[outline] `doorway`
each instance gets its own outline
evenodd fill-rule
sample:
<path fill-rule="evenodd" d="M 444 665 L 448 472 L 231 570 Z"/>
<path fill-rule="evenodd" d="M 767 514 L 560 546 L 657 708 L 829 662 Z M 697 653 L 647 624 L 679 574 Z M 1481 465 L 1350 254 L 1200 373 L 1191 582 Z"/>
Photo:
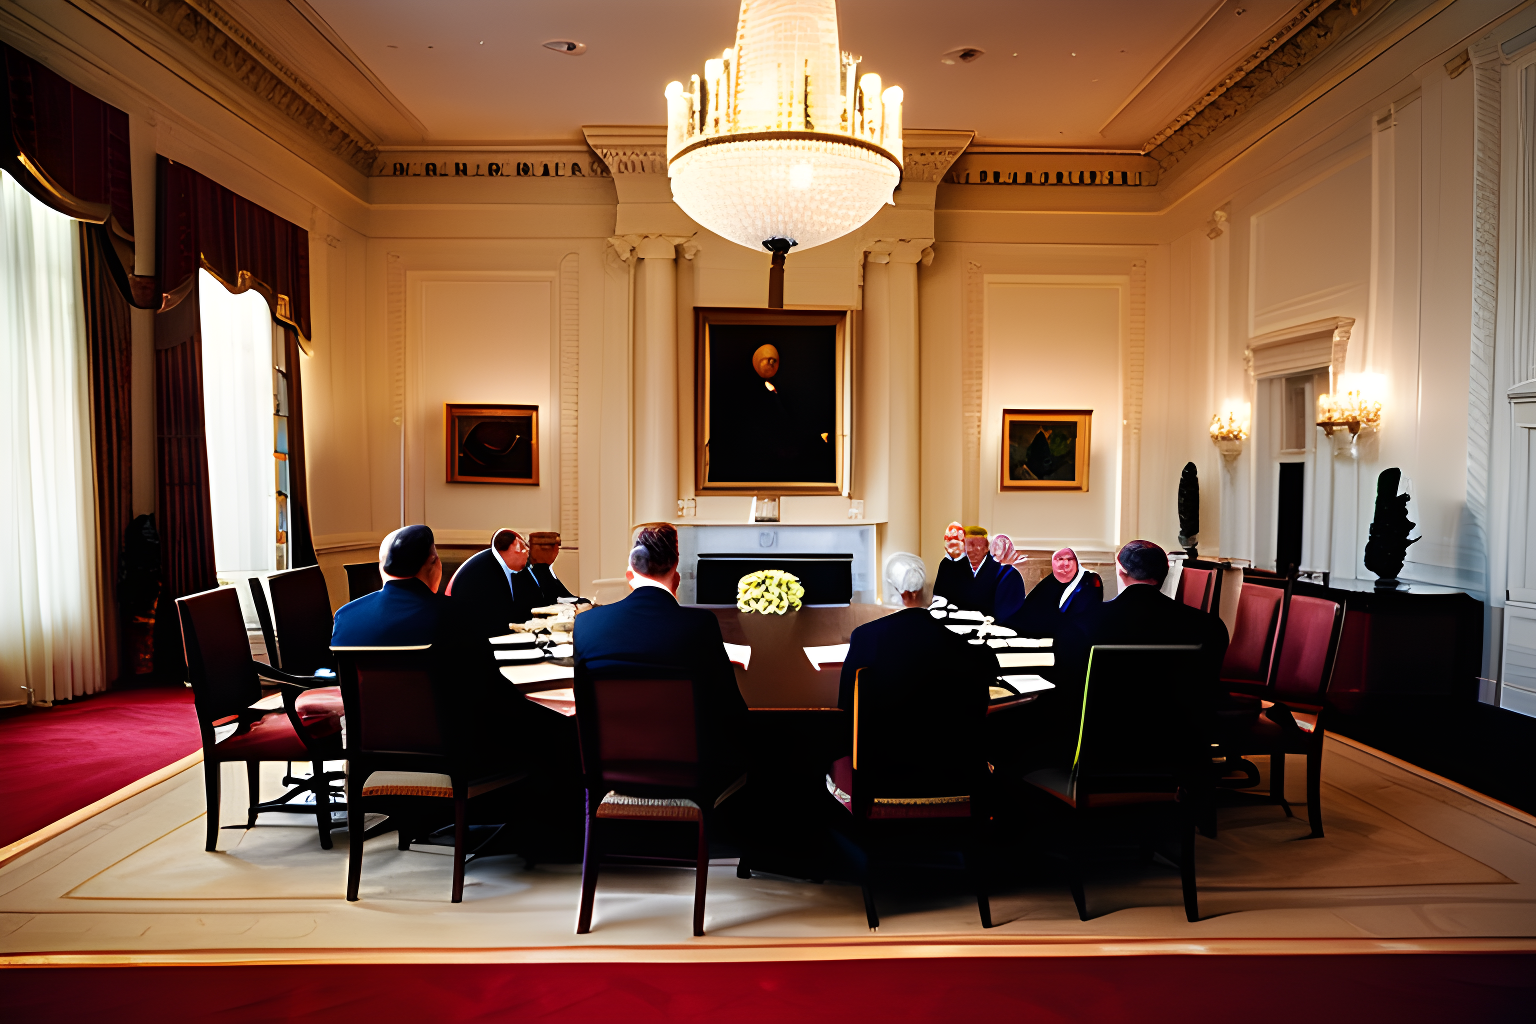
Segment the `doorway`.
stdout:
<path fill-rule="evenodd" d="M 1329 569 L 1331 541 L 1331 448 L 1319 444 L 1314 412 L 1318 394 L 1327 392 L 1331 381 L 1326 367 L 1258 380 L 1254 424 L 1257 478 L 1255 489 L 1255 563 L 1284 573 L 1288 568 Z"/>

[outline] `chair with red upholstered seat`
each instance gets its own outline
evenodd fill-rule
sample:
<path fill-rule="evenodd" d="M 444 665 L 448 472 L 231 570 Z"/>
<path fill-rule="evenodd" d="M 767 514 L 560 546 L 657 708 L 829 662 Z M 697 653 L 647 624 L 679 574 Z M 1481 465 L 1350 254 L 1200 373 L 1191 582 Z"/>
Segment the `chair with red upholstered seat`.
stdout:
<path fill-rule="evenodd" d="M 454 823 L 454 846 L 451 903 L 462 902 L 465 866 L 474 855 L 467 849 L 469 801 L 524 779 L 529 772 L 509 762 L 488 763 L 469 757 L 456 740 L 453 724 L 442 719 L 433 679 L 442 669 L 429 646 L 402 647 L 335 647 L 346 715 L 347 798 L 350 848 L 346 899 L 358 901 L 364 844 L 369 835 L 365 825 L 365 805 L 378 805 L 395 817 L 405 804 L 421 801 L 452 801 Z M 400 849 L 409 848 L 408 833 L 400 830 Z"/>
<path fill-rule="evenodd" d="M 655 678 L 656 672 L 609 670 L 593 674 L 578 662 L 574 685 L 587 814 L 581 898 L 576 933 L 590 933 L 600 861 L 620 858 L 604 835 L 620 822 L 675 822 L 697 828 L 693 935 L 703 936 L 710 828 L 715 811 L 747 783 L 747 775 L 713 762 L 710 738 L 701 734 L 702 719 L 696 714 L 698 682 L 687 677 Z M 667 862 L 674 858 L 629 855 L 625 860 Z"/>
<path fill-rule="evenodd" d="M 1230 689 L 1251 693 L 1268 686 L 1271 670 L 1271 660 L 1279 627 L 1286 590 L 1279 588 L 1255 585 L 1244 587 L 1239 595 L 1235 625 L 1222 665 L 1222 683 Z"/>
<path fill-rule="evenodd" d="M 1179 863 L 1187 920 L 1199 920 L 1193 843 L 1197 823 L 1210 800 L 1209 750 L 1215 731 L 1213 700 L 1215 679 L 1204 678 L 1199 646 L 1100 646 L 1091 648 L 1075 760 L 1070 767 L 1044 769 L 1028 774 L 1024 780 L 1071 808 L 1071 842 L 1066 857 L 1072 895 L 1081 919 L 1088 920 L 1082 865 L 1086 852 L 1084 816 L 1145 816 L 1161 809 L 1172 811 L 1179 840 Z M 1144 828 L 1155 823 L 1140 819 L 1133 823 Z"/>
<path fill-rule="evenodd" d="M 188 677 L 192 687 L 203 744 L 207 818 L 206 850 L 217 849 L 220 801 L 220 765 L 225 762 L 246 763 L 250 803 L 246 828 L 254 826 L 260 813 L 280 812 L 313 814 L 323 849 L 332 848 L 329 780 L 322 762 L 341 758 L 341 720 L 312 677 L 292 675 L 254 660 L 237 593 L 229 586 L 177 599 Z M 259 770 L 261 761 L 309 761 L 314 771 L 309 779 L 290 779 L 292 787 L 274 801 L 259 800 Z M 281 691 L 282 709 L 256 709 L 264 687 Z M 294 799 L 306 791 L 314 795 L 314 805 L 293 804 Z"/>
<path fill-rule="evenodd" d="M 868 926 L 874 931 L 880 924 L 874 898 L 876 866 L 898 848 L 959 849 L 975 895 L 983 928 L 992 927 L 984 868 L 980 859 L 988 813 L 989 768 L 983 754 L 984 694 L 976 702 L 931 700 L 934 680 L 915 673 L 877 675 L 867 667 L 859 669 L 853 682 L 851 754 L 834 762 L 826 777 L 826 788 L 844 813 L 835 813 L 835 829 L 858 847 L 864 858 L 861 882 Z"/>
<path fill-rule="evenodd" d="M 1188 606 L 1207 612 L 1216 612 L 1219 608 L 1219 598 L 1221 575 L 1220 570 L 1185 567 L 1181 570 L 1177 587 L 1176 599 Z"/>
<path fill-rule="evenodd" d="M 1226 741 L 1228 755 L 1268 754 L 1270 758 L 1270 798 L 1292 813 L 1284 795 L 1286 754 L 1304 754 L 1307 759 L 1307 797 L 1311 837 L 1323 836 L 1320 801 L 1321 758 L 1325 731 L 1327 692 L 1338 650 L 1344 611 L 1338 603 L 1315 597 L 1291 596 L 1285 607 L 1269 684 L 1259 695 L 1272 705 L 1260 714 L 1246 734 Z"/>

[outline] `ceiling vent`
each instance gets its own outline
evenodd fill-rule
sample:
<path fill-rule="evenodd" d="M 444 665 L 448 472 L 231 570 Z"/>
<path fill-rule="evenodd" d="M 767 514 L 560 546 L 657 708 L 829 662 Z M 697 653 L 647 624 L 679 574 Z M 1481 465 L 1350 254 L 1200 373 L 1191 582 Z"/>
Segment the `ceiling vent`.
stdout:
<path fill-rule="evenodd" d="M 940 62 L 946 65 L 953 65 L 959 63 L 973 63 L 984 55 L 985 51 L 975 47 L 962 47 L 947 52 L 941 55 Z"/>
<path fill-rule="evenodd" d="M 575 41 L 558 39 L 543 42 L 542 46 L 560 53 L 573 56 L 578 56 L 584 54 L 587 48 L 585 43 Z"/>

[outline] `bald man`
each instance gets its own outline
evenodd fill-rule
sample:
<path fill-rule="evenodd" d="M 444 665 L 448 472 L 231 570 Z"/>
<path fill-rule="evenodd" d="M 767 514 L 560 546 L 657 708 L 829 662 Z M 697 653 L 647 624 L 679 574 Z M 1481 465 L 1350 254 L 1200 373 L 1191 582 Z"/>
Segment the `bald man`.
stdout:
<path fill-rule="evenodd" d="M 460 616 L 483 636 L 489 637 L 507 634 L 510 623 L 527 621 L 531 616 L 531 609 L 545 603 L 537 580 L 527 571 L 530 549 L 526 540 L 516 531 L 504 528 L 496 531 L 490 547 L 477 553 L 461 565 L 449 583 L 446 593 L 456 616 Z"/>
<path fill-rule="evenodd" d="M 384 538 L 379 550 L 380 571 L 385 581 L 381 589 L 343 605 L 334 616 L 332 646 L 390 646 L 430 644 L 437 638 L 442 605 L 437 591 L 441 580 L 442 568 L 431 528 L 418 524 L 400 528 Z"/>

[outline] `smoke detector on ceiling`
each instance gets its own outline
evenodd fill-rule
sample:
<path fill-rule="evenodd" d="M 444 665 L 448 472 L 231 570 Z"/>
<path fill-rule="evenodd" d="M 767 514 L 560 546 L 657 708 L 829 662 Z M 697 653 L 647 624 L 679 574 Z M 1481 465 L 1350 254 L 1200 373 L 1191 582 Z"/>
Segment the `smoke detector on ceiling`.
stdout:
<path fill-rule="evenodd" d="M 578 56 L 586 52 L 587 47 L 585 43 L 575 41 L 558 39 L 543 42 L 542 46 L 560 53 L 573 56 Z"/>
<path fill-rule="evenodd" d="M 947 65 L 953 65 L 957 63 L 971 63 L 982 57 L 986 51 L 975 47 L 962 47 L 946 52 L 940 56 L 940 63 Z"/>

